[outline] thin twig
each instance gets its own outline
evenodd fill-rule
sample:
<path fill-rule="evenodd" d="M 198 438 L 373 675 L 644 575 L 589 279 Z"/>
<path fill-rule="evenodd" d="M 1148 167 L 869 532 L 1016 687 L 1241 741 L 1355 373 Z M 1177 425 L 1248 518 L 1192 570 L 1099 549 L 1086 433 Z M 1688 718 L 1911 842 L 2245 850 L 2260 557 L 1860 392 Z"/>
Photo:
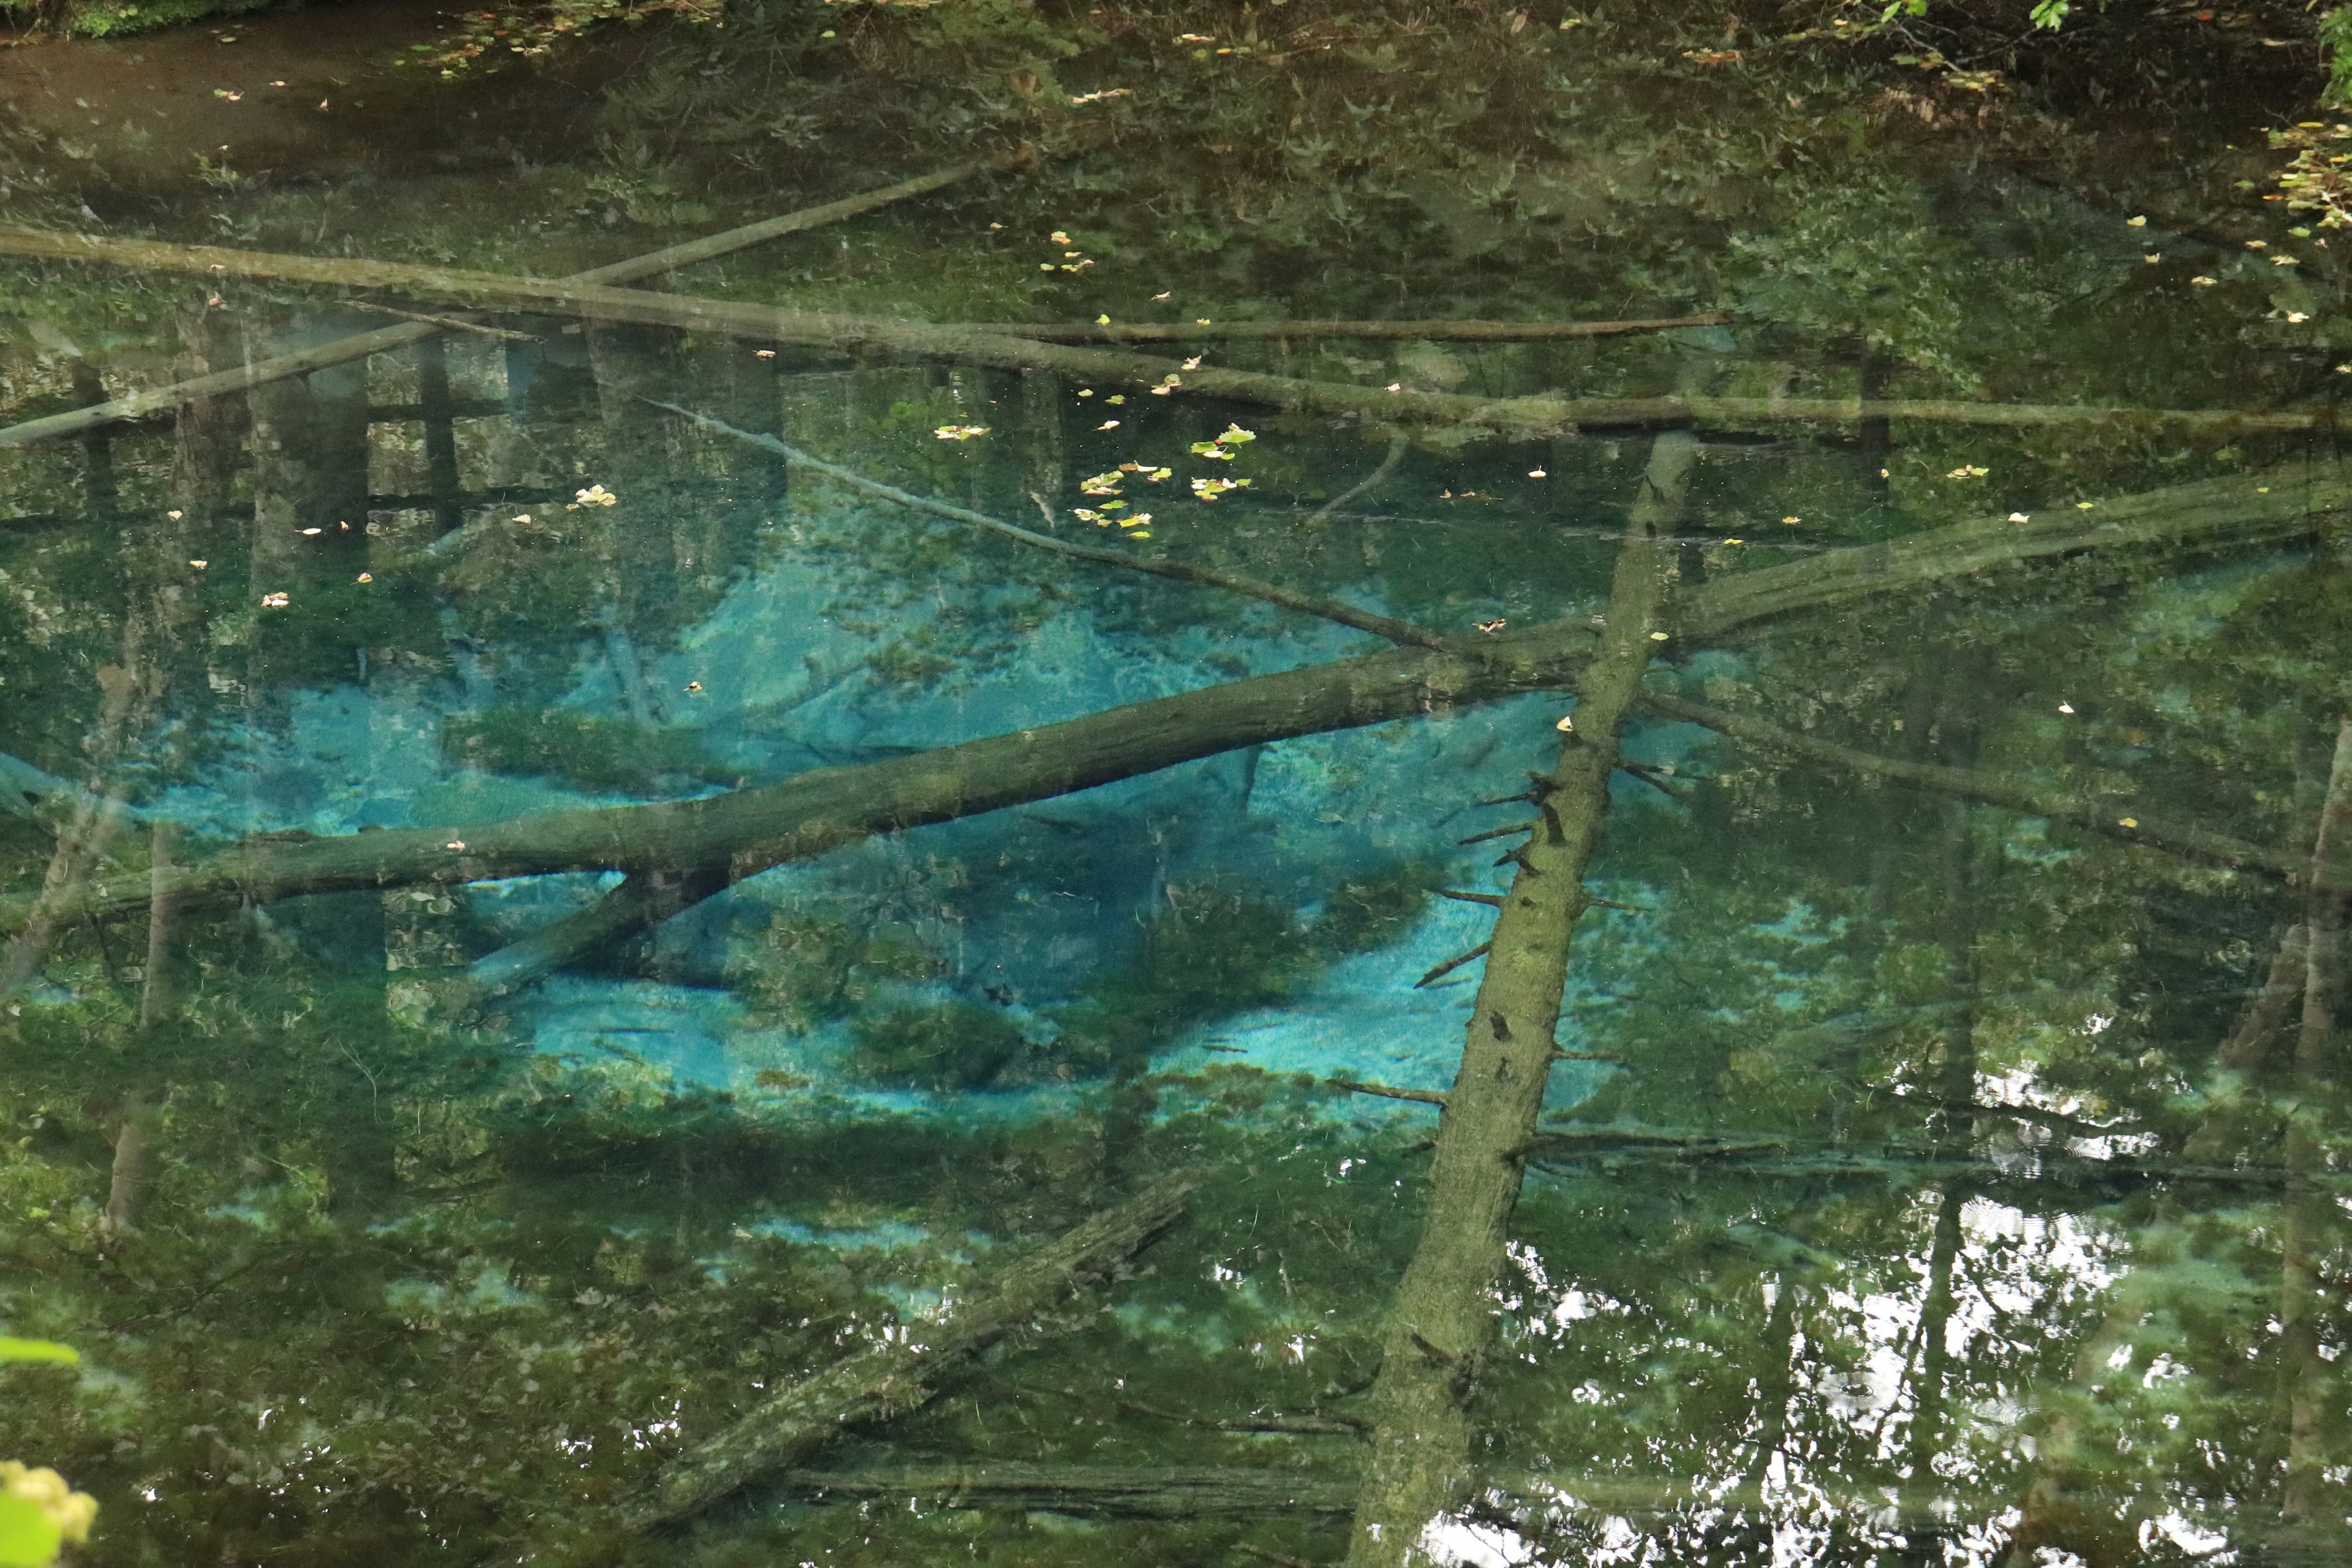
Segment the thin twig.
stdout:
<path fill-rule="evenodd" d="M 1501 896 L 1453 889 L 1437 889 L 1438 896 L 1454 900 L 1500 908 L 1504 900 Z"/>
<path fill-rule="evenodd" d="M 773 452 L 846 487 L 922 511 L 991 531 L 1033 547 L 1075 559 L 1231 591 L 1373 634 L 1397 644 L 1458 652 L 1458 644 L 1439 634 L 1412 624 L 1270 584 L 1165 558 L 1080 545 L 877 481 L 824 460 L 766 434 L 745 431 L 680 405 L 649 398 L 642 400 L 687 418 L 698 425 Z"/>
<path fill-rule="evenodd" d="M 1381 462 L 1370 475 L 1332 499 L 1310 516 L 1307 521 L 1310 525 L 1327 521 L 1340 506 L 1376 489 L 1396 471 L 1409 450 L 1409 442 L 1402 437 L 1393 438 Z"/>

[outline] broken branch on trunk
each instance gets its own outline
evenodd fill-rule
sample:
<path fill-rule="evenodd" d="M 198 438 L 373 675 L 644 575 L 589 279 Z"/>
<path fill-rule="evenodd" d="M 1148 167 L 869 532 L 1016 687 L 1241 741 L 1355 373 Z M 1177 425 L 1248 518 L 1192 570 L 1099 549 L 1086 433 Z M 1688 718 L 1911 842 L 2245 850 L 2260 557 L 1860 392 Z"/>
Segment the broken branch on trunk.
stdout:
<path fill-rule="evenodd" d="M 1423 988 L 1457 969 L 1489 954 L 1493 944 L 1490 941 L 1443 962 L 1430 969 L 1414 983 L 1414 989 Z"/>
<path fill-rule="evenodd" d="M 1447 1102 L 1447 1096 L 1442 1091 L 1426 1089 L 1402 1088 L 1340 1078 L 1331 1078 L 1324 1080 L 1328 1086 L 1346 1091 L 1397 1100 L 1432 1104 L 1443 1108 Z"/>
<path fill-rule="evenodd" d="M 852 1426 L 906 1413 L 931 1400 L 944 1380 L 1074 1290 L 1095 1287 L 1182 1221 L 1195 1178 L 1188 1173 L 1164 1180 L 1126 1204 L 1095 1215 L 1059 1239 L 998 1271 L 983 1290 L 824 1371 L 797 1381 L 767 1399 L 738 1422 L 688 1451 L 668 1469 L 649 1497 L 625 1515 L 630 1528 L 643 1530 L 688 1518 L 753 1482 L 789 1467 Z"/>
<path fill-rule="evenodd" d="M 698 425 L 776 454 L 852 489 L 919 510 L 992 531 L 1029 546 L 1070 558 L 1200 585 L 1213 586 L 1364 631 L 1398 644 L 1443 650 L 1453 647 L 1453 640 L 1414 624 L 1250 578 L 1158 555 L 1148 555 L 1081 545 L 878 481 L 819 458 L 771 436 L 745 431 L 677 405 L 647 399 L 653 405 L 684 416 Z M 1051 523 L 1051 510 L 1042 497 L 1033 497 Z"/>
<path fill-rule="evenodd" d="M 1463 427 L 1517 439 L 1560 435 L 1592 426 L 1827 423 L 1847 426 L 1864 419 L 1898 419 L 2008 427 L 2183 428 L 2213 435 L 2334 429 L 2335 410 L 2157 409 L 2073 405 L 2028 405 L 1948 400 L 1688 396 L 1571 397 L 1545 395 L 1496 399 L 1453 394 L 1397 390 L 1224 369 L 1181 370 L 1168 362 L 1121 351 L 1060 344 L 970 327 L 851 316 L 497 273 L 353 258 L 327 258 L 0 227 L 0 255 L 107 264 L 132 268 L 254 277 L 706 332 L 742 341 L 797 344 L 850 353 L 881 352 L 1005 369 L 1044 371 L 1297 410 Z"/>
<path fill-rule="evenodd" d="M 0 449 L 80 434 L 108 425 L 169 413 L 197 399 L 234 393 L 408 346 L 456 328 L 505 337 L 527 337 L 474 322 L 422 315 L 406 324 L 340 339 L 291 353 L 0 429 Z M 828 225 L 898 201 L 926 194 L 983 172 L 1018 166 L 1024 154 L 962 163 L 830 203 L 771 218 L 573 275 L 568 281 L 577 284 L 621 283 L 651 278 L 782 236 Z M 362 310 L 389 308 L 351 300 Z"/>

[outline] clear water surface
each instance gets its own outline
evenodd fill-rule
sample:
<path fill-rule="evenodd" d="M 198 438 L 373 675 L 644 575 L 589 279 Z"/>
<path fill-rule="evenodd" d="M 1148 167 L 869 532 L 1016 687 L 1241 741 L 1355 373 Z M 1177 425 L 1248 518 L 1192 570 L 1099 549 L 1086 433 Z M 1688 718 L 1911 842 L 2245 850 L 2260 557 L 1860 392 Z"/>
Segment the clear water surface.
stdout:
<path fill-rule="evenodd" d="M 618 286 L 987 332 L 920 337 L 618 321 L 604 307 L 158 253 L 110 261 L 0 257 L 0 424 L 212 375 L 197 394 L 45 440 L 0 432 L 1 1326 L 81 1358 L 0 1370 L 0 1456 L 57 1468 L 100 1503 L 88 1563 L 1366 1563 L 2071 1564 L 2341 1562 L 2347 1543 L 2345 889 L 2352 820 L 2351 551 L 2331 419 L 2352 341 L 2328 211 L 2281 202 L 2273 128 L 2330 148 L 2303 14 L 2118 7 L 2023 45 L 1967 12 L 1675 7 L 799 5 L 775 0 L 591 26 L 360 4 L 0 50 L 0 184 L 10 223 L 41 230 L 554 279 L 978 158 L 999 163 L 901 199 Z M 1601 734 L 1562 732 L 1633 521 L 1649 516 L 1679 605 L 1738 603 L 1744 576 L 1783 573 L 1792 602 L 1712 627 L 1665 612 L 1643 689 L 1712 711 L 1632 710 L 1586 881 L 1541 1121 L 1523 1142 L 1447 1112 L 1494 925 L 1529 779 Z M 1470 1469 L 1425 1519 L 1372 1517 L 1366 1457 L 1417 1436 L 1381 1371 L 1447 1138 L 1523 1177 L 1498 1275 L 1442 1282 L 1491 1321 L 1484 1342 L 1442 1346 Z M 899 1380 L 655 1524 L 683 1465 L 849 1364 Z M 1183 1172 L 1184 1215 L 960 1341 L 1025 1258 Z M 1234 574 L 1451 638 L 1426 649 L 1222 586 L 1137 573 L 858 488 L 861 479 L 1096 552 Z M 1226 334 L 1233 322 L 1630 321 L 1703 319 L 1612 336 Z M 1179 328 L 1165 342 L 1023 343 L 1100 320 Z M 1495 651 L 1543 647 L 1549 677 L 1489 680 Z M 1648 400 L 1519 419 L 1502 399 Z M 307 374 L 238 374 L 312 349 Z"/>

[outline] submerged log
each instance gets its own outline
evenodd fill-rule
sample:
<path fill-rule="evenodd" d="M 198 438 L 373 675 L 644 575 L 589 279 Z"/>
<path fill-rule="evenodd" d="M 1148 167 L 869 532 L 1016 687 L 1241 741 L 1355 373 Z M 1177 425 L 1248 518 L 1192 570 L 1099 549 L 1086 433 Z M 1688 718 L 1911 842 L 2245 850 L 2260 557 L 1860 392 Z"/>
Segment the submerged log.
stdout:
<path fill-rule="evenodd" d="M 2141 844 L 2207 864 L 2260 872 L 2299 883 L 2311 869 L 2308 857 L 2211 831 L 2193 824 L 2158 819 L 2128 797 L 2090 798 L 2062 787 L 1989 772 L 1894 758 L 1823 740 L 1750 716 L 1656 692 L 1643 692 L 1638 703 L 1645 711 L 1701 725 L 1727 736 L 1865 777 L 1874 777 L 1948 795 L 2010 807 L 2024 814 L 2070 825 L 2123 842 Z"/>
<path fill-rule="evenodd" d="M 1307 338 L 1507 342 L 1570 340 L 1638 334 L 1728 324 L 1733 319 L 1727 312 L 1715 311 L 1668 318 L 1581 321 L 1312 320 L 1235 321 L 1181 323 L 970 323 L 975 330 L 1062 342 L 1172 342 Z"/>
<path fill-rule="evenodd" d="M 1123 351 L 1063 345 L 979 328 L 844 315 L 479 271 L 354 258 L 327 258 L 0 227 L 0 255 L 98 263 L 133 268 L 238 276 L 394 293 L 437 302 L 496 306 L 705 332 L 742 341 L 798 344 L 846 353 L 887 353 L 1004 369 L 1047 371 L 1100 382 L 1379 421 L 1436 424 L 1526 440 L 1593 426 L 1769 424 L 1900 419 L 2010 427 L 2166 427 L 2213 434 L 2333 429 L 2335 410 L 2166 409 L 1936 400 L 1689 396 L 1569 397 L 1546 395 L 1499 399 L 1380 387 L 1214 368 L 1192 369 Z"/>
<path fill-rule="evenodd" d="M 1407 648 L 1239 680 L 1050 725 L 858 766 L 816 770 L 780 784 L 694 801 L 542 814 L 481 828 L 385 830 L 293 844 L 252 842 L 173 871 L 168 893 L 189 911 L 314 893 L 583 870 L 717 870 L 734 880 L 877 835 L 1022 805 L 1258 743 L 1404 719 L 1528 691 L 1570 688 L 1594 640 L 1590 624 L 1578 617 L 1458 644 L 1451 652 Z M 2106 502 L 2061 530 L 1981 521 L 1712 580 L 1673 604 L 1676 645 L 1728 639 L 1768 621 L 2006 566 L 2119 550 L 2135 564 L 2160 548 L 2244 546 L 2307 531 L 2314 514 L 2352 504 L 2352 479 L 2291 467 L 2274 471 L 2268 496 L 2243 480 L 2213 481 Z M 143 907 L 151 891 L 146 876 L 100 877 L 74 896 L 72 913 L 124 914 Z M 0 931 L 22 926 L 29 905 L 23 896 L 0 900 Z"/>
<path fill-rule="evenodd" d="M 238 392 L 412 345 L 455 328 L 515 336 L 474 322 L 425 319 L 333 341 L 226 371 L 123 396 L 79 409 L 0 428 L 0 449 L 85 433 L 106 425 L 166 414 L 197 399 Z M 772 238 L 828 225 L 892 203 L 931 192 L 983 172 L 1014 167 L 1024 159 L 1017 155 L 965 163 L 830 203 L 771 218 L 571 276 L 573 284 L 615 284 L 656 277 Z"/>
<path fill-rule="evenodd" d="M 1419 1241 L 1394 1296 L 1369 1410 L 1376 1423 L 1347 1559 L 1352 1568 L 1399 1568 L 1422 1559 L 1424 1531 L 1469 1500 L 1473 1485 L 1470 1403 L 1483 1359 L 1496 1329 L 1492 1289 L 1505 1265 L 1509 1223 L 1525 1180 L 1524 1151 L 1534 1135 L 1549 1079 L 1574 926 L 1585 905 L 1583 874 L 1607 808 L 1621 729 L 1655 651 L 1666 613 L 1675 555 L 1666 537 L 1680 511 L 1696 447 L 1687 432 L 1658 437 L 1617 563 L 1601 647 L 1580 679 L 1576 729 L 1564 734 L 1554 770 L 1532 790 L 1539 813 L 1497 915 L 1458 1071 L 1441 1116 Z"/>
<path fill-rule="evenodd" d="M 905 1414 L 934 1398 L 941 1384 L 983 1352 L 1073 1292 L 1098 1285 L 1183 1220 L 1195 1177 L 1180 1173 L 1127 1203 L 1092 1217 L 1064 1237 L 997 1271 L 980 1292 L 824 1371 L 810 1375 L 772 1395 L 740 1421 L 690 1450 L 665 1474 L 651 1497 L 625 1515 L 628 1526 L 640 1531 L 688 1518 L 763 1477 L 783 1470 L 855 1425 Z"/>

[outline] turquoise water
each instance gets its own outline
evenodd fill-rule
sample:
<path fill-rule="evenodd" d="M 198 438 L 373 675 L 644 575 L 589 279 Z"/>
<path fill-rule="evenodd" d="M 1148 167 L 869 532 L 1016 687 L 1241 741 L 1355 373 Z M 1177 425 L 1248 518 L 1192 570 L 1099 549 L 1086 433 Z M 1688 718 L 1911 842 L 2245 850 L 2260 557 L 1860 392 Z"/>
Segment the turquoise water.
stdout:
<path fill-rule="evenodd" d="M 100 1509 L 72 1563 L 2054 1564 L 2337 1562 L 2346 1547 L 2344 840 L 2352 813 L 2336 212 L 2265 130 L 2334 147 L 2300 15 L 2100 14 L 2021 46 L 1985 16 L 1288 8 L 1056 13 L 938 6 L 763 6 L 556 28 L 546 53 L 393 67 L 453 23 L 364 4 L 0 52 L 0 176 L 11 225 L 209 249 L 0 259 L 0 1327 L 81 1358 L 0 1370 L 0 1457 L 56 1468 Z M 1590 697 L 1643 516 L 1673 580 L 1606 784 L 1537 1131 L 1480 1121 L 1456 1082 L 1512 861 L 1529 779 L 1612 736 Z M 1517 1191 L 1494 1274 L 1444 1281 L 1486 1325 L 1443 1360 L 1460 1438 L 1395 1393 L 1398 1281 L 1450 1232 L 1428 1172 L 1473 1148 Z M 631 322 L 626 304 L 452 276 L 559 279 L 1018 147 L 1022 156 L 616 286 L 931 329 L 737 318 Z M 981 1324 L 1029 1258 L 1183 1173 L 1174 1209 Z M 1460 1441 L 1462 1472 L 1417 1514 L 1381 1512 L 1367 1455 Z M 677 1507 L 678 1477 L 754 1430 L 769 1447 Z M 169 395 L 59 435 L 22 425 L 159 387 Z M 284 256 L 413 263 L 410 274 L 293 275 Z M 1045 342 L 1088 326 L 1173 328 L 1165 340 Z"/>

